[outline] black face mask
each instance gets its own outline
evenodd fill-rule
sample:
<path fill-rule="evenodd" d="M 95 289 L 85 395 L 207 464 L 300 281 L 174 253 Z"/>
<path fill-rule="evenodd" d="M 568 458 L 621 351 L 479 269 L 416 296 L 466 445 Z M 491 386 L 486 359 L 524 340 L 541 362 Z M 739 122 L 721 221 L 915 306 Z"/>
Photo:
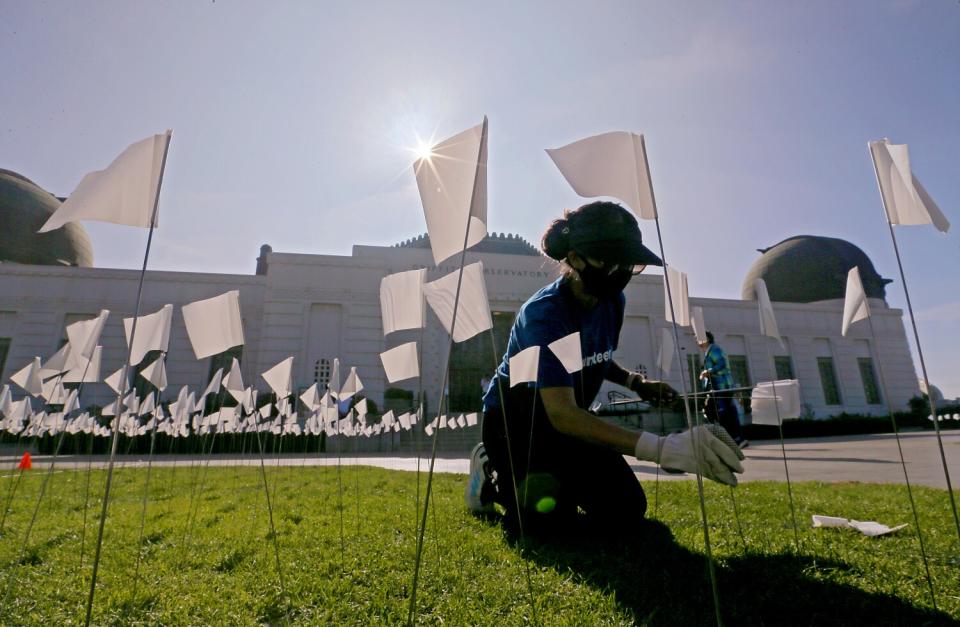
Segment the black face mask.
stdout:
<path fill-rule="evenodd" d="M 620 268 L 611 272 L 604 268 L 598 268 L 587 262 L 585 267 L 578 271 L 580 278 L 583 283 L 585 292 L 599 299 L 604 299 L 614 297 L 620 294 L 626 287 L 633 275 L 632 268 Z"/>

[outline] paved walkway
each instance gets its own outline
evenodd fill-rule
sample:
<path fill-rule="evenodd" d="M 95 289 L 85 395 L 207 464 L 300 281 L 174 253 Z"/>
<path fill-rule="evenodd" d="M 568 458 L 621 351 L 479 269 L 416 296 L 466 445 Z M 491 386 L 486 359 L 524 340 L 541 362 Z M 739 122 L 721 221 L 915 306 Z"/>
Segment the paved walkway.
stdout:
<path fill-rule="evenodd" d="M 894 435 L 866 435 L 786 440 L 786 454 L 792 481 L 903 483 L 904 478 Z M 934 433 L 902 433 L 901 438 L 909 477 L 912 484 L 942 488 L 946 486 L 938 445 Z M 318 456 L 286 455 L 280 457 L 268 456 L 267 464 L 322 466 L 362 464 L 400 470 L 416 471 L 418 460 L 413 454 L 351 454 L 338 458 L 330 453 Z M 744 481 L 785 481 L 783 458 L 779 441 L 754 441 L 746 451 Z M 943 446 L 954 489 L 960 489 L 960 431 L 947 431 L 942 434 Z M 469 464 L 465 453 L 440 453 L 435 464 L 435 471 L 446 473 L 467 473 Z M 208 460 L 211 466 L 259 465 L 259 457 L 217 456 Z M 154 457 L 153 464 L 159 466 L 185 466 L 197 463 L 198 457 L 161 455 Z M 627 457 L 641 481 L 653 479 L 657 473 L 656 466 Z M 85 468 L 88 462 L 87 457 L 59 456 L 55 467 L 61 470 Z M 117 463 L 123 467 L 144 466 L 147 461 L 146 456 L 120 456 Z M 34 456 L 34 470 L 44 469 L 50 460 L 50 456 Z M 693 475 L 670 475 L 660 472 L 661 480 L 689 480 Z M 107 459 L 99 455 L 92 460 L 96 467 L 105 467 Z M 15 465 L 8 456 L 0 464 L 0 468 L 10 469 Z M 430 460 L 421 458 L 420 469 L 426 471 Z M 5 469 L 0 478 L 9 477 L 12 473 Z"/>

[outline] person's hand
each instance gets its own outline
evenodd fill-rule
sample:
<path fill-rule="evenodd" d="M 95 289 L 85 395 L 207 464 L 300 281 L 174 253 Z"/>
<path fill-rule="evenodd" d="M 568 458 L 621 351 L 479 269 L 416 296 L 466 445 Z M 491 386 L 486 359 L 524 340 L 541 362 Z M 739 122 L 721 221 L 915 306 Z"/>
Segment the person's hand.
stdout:
<path fill-rule="evenodd" d="M 702 370 L 699 376 L 700 379 L 708 379 L 710 375 L 709 371 L 707 370 Z"/>
<path fill-rule="evenodd" d="M 737 454 L 726 444 L 716 437 L 705 426 L 698 426 L 687 431 L 662 437 L 646 432 L 642 432 L 635 447 L 635 455 L 637 459 L 656 462 L 666 468 L 699 473 L 712 480 L 732 486 L 738 485 L 734 473 L 743 473 L 743 467 Z"/>
<path fill-rule="evenodd" d="M 721 426 L 715 423 L 705 423 L 704 427 L 714 436 L 729 447 L 737 456 L 741 460 L 745 459 L 745 455 L 730 434 Z"/>
<path fill-rule="evenodd" d="M 658 381 L 654 381 L 644 380 L 638 376 L 632 382 L 630 387 L 641 399 L 656 406 L 663 405 L 668 405 L 675 401 L 677 397 L 677 393 L 672 387 L 665 383 Z"/>

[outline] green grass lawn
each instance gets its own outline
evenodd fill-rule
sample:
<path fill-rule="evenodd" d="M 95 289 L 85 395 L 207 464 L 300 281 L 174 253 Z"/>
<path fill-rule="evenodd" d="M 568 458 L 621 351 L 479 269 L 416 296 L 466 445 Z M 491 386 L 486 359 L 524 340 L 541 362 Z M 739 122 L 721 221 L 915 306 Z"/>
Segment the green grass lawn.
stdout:
<path fill-rule="evenodd" d="M 289 622 L 303 624 L 398 624 L 406 621 L 415 547 L 417 474 L 364 467 L 342 469 L 343 509 L 339 507 L 337 468 L 268 468 L 286 594 L 280 589 L 259 468 L 208 468 L 202 491 L 192 469 L 153 469 L 137 594 L 132 596 L 145 469 L 116 471 L 94 612 L 94 624 L 146 624 L 241 625 Z M 735 489 L 739 528 L 728 489 L 709 483 L 706 492 L 723 618 L 727 625 L 948 624 L 960 618 L 960 550 L 944 491 L 916 488 L 940 612 L 933 613 L 904 487 L 808 483 L 795 485 L 802 552 L 795 556 L 785 484 L 751 483 Z M 597 625 L 601 624 L 710 625 L 714 620 L 695 482 L 645 483 L 650 503 L 649 521 L 638 521 L 631 537 L 601 537 L 585 532 L 564 541 L 510 541 L 497 523 L 471 518 L 462 505 L 463 476 L 436 476 L 418 593 L 417 622 L 441 625 Z M 21 542 L 44 472 L 31 470 L 20 484 L 0 539 L 1 593 L 9 591 L 0 610 L 0 624 L 65 625 L 83 623 L 104 473 L 93 471 L 86 534 L 83 530 L 86 472 L 54 473 L 27 551 L 20 559 Z M 892 536 L 871 539 L 852 531 L 809 528 L 814 512 L 911 526 Z M 12 478 L 0 479 L 0 495 L 5 501 Z M 533 607 L 527 587 L 527 568 L 533 588 Z"/>

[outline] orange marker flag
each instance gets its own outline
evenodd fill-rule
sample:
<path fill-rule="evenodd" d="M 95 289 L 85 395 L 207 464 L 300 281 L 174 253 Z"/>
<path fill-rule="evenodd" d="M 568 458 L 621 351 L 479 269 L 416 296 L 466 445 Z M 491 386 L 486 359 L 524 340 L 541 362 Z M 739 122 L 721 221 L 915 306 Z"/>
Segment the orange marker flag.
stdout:
<path fill-rule="evenodd" d="M 25 452 L 22 457 L 18 465 L 18 470 L 28 470 L 32 469 L 32 461 L 31 456 L 29 452 Z"/>

